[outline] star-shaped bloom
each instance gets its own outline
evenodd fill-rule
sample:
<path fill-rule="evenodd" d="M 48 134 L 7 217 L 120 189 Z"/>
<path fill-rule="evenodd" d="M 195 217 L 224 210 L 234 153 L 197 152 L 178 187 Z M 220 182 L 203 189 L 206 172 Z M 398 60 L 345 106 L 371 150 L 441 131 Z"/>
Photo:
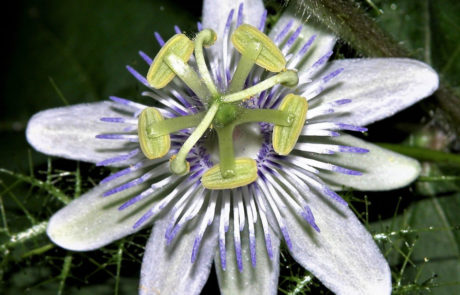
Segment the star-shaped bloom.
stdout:
<path fill-rule="evenodd" d="M 47 233 L 54 242 L 64 248 L 77 251 L 93 250 L 154 224 L 144 255 L 139 289 L 141 294 L 199 294 L 214 262 L 222 294 L 277 294 L 280 243 L 284 243 L 294 259 L 318 278 L 324 285 L 337 294 L 389 294 L 391 290 L 391 273 L 387 263 L 370 235 L 341 197 L 333 191 L 346 187 L 361 190 L 389 190 L 405 186 L 418 176 L 420 168 L 416 161 L 343 133 L 367 131 L 363 126 L 392 115 L 431 94 L 438 87 L 438 76 L 428 65 L 409 59 L 349 59 L 329 62 L 336 38 L 313 22 L 303 23 L 289 8 L 269 33 L 265 35 L 266 12 L 261 0 L 247 0 L 243 2 L 204 0 L 203 24 L 198 23 L 198 32 L 192 40 L 175 27 L 176 34 L 166 42 L 156 33 L 156 38 L 162 48 L 154 59 L 140 51 L 140 56 L 151 66 L 147 76 L 128 66 L 128 70 L 146 87 L 145 96 L 153 98 L 150 106 L 113 96 L 110 101 L 82 104 L 39 112 L 30 120 L 27 130 L 28 141 L 39 151 L 51 155 L 95 163 L 99 166 L 124 167 L 102 180 L 100 184 L 56 213 L 50 220 Z"/>

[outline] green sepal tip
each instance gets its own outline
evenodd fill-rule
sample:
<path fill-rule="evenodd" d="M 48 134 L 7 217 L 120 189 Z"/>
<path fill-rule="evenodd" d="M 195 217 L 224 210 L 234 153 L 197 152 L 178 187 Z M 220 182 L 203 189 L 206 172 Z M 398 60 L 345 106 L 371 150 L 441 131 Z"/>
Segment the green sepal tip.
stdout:
<path fill-rule="evenodd" d="M 244 186 L 249 184 L 257 180 L 258 176 L 257 171 L 257 164 L 255 160 L 250 158 L 236 158 L 235 161 L 234 172 L 232 177 L 224 177 L 221 172 L 220 166 L 219 164 L 215 165 L 204 173 L 201 179 L 201 183 L 205 188 L 210 189 L 216 190 L 231 189 Z"/>
<path fill-rule="evenodd" d="M 273 131 L 272 137 L 273 147 L 276 153 L 280 155 L 288 155 L 292 150 L 296 144 L 300 135 L 302 129 L 305 123 L 308 107 L 308 103 L 306 99 L 300 96 L 292 94 L 288 94 L 283 99 L 278 109 L 278 110 L 290 113 L 292 121 L 290 126 L 285 126 L 275 125 Z"/>
<path fill-rule="evenodd" d="M 164 119 L 160 112 L 156 108 L 150 107 L 143 110 L 140 115 L 138 121 L 138 134 L 140 146 L 143 153 L 148 159 L 154 159 L 162 157 L 167 154 L 170 148 L 170 138 L 169 134 L 155 137 L 151 137 L 147 134 L 149 129 L 148 127 L 156 123 L 164 120 Z"/>
<path fill-rule="evenodd" d="M 169 55 L 173 54 L 183 61 L 183 62 L 187 62 L 190 58 L 193 52 L 194 48 L 194 42 L 189 39 L 186 35 L 182 34 L 176 34 L 165 43 L 155 58 L 151 65 L 147 74 L 147 80 L 150 85 L 154 88 L 159 89 L 165 87 L 175 77 L 175 73 L 165 61 L 165 60 Z"/>

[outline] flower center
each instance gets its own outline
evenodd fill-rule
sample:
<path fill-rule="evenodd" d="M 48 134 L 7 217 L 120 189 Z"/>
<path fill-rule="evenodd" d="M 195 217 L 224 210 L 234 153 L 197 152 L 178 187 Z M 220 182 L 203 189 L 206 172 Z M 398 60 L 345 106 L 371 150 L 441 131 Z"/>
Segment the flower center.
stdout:
<path fill-rule="evenodd" d="M 247 123 L 263 122 L 273 124 L 273 148 L 278 154 L 287 155 L 294 147 L 305 122 L 308 105 L 306 99 L 291 93 L 284 97 L 278 109 L 259 109 L 247 108 L 243 102 L 276 85 L 295 87 L 298 83 L 297 71 L 285 69 L 286 61 L 282 53 L 269 37 L 250 25 L 243 24 L 234 31 L 231 37 L 234 47 L 241 55 L 228 88 L 223 94 L 216 87 L 205 62 L 203 46 L 212 46 L 218 37 L 213 30 L 205 29 L 198 33 L 194 41 L 181 34 L 174 35 L 162 48 L 155 58 L 147 75 L 147 80 L 152 87 L 158 89 L 167 86 L 176 76 L 194 92 L 205 106 L 206 110 L 197 114 L 164 119 L 159 111 L 154 108 L 147 108 L 139 116 L 138 129 L 141 149 L 147 158 L 152 159 L 162 157 L 167 154 L 170 148 L 170 139 L 169 134 L 187 128 L 196 127 L 176 154 L 170 159 L 170 169 L 174 174 L 183 175 L 189 173 L 190 165 L 186 159 L 189 152 L 209 128 L 213 128 L 217 135 L 219 163 L 204 173 L 201 180 L 203 186 L 209 189 L 231 189 L 249 184 L 257 180 L 257 165 L 251 152 L 235 157 L 235 144 L 241 144 L 241 140 L 234 140 L 241 135 L 248 135 L 252 125 Z M 275 74 L 256 84 L 245 88 L 250 73 L 255 64 Z M 198 73 L 187 63 L 194 52 Z M 247 140 L 249 151 L 255 142 L 260 148 L 260 139 Z"/>

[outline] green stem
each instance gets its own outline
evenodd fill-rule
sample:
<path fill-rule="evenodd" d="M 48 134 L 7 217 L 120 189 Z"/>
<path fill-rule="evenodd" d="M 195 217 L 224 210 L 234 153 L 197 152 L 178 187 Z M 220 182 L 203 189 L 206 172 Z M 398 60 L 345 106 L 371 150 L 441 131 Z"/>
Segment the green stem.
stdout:
<path fill-rule="evenodd" d="M 169 54 L 165 59 L 166 63 L 170 68 L 202 101 L 207 101 L 209 97 L 209 93 L 207 88 L 202 84 L 201 80 L 195 71 L 190 66 L 177 56 L 174 54 Z"/>
<path fill-rule="evenodd" d="M 286 126 L 291 126 L 293 118 L 289 112 L 277 110 L 269 109 L 244 109 L 240 116 L 236 119 L 235 124 L 238 125 L 246 123 L 255 122 L 262 122 L 271 123 L 275 125 Z"/>
<path fill-rule="evenodd" d="M 278 84 L 289 84 L 286 86 L 293 86 L 297 85 L 298 81 L 298 76 L 296 72 L 291 70 L 283 72 L 269 78 L 251 87 L 239 92 L 226 95 L 221 98 L 221 102 L 235 102 L 243 100 L 251 97 L 252 96 L 261 92 Z"/>
<path fill-rule="evenodd" d="M 460 156 L 452 154 L 425 148 L 415 147 L 402 145 L 382 143 L 377 145 L 397 152 L 408 156 L 413 157 L 419 160 L 429 161 L 436 162 L 441 162 L 453 164 L 460 165 Z"/>
<path fill-rule="evenodd" d="M 219 108 L 219 102 L 214 102 L 211 106 L 202 120 L 199 124 L 194 131 L 183 144 L 175 158 L 171 161 L 170 168 L 173 173 L 181 175 L 187 173 L 189 168 L 186 159 L 186 157 L 189 152 L 202 136 L 210 125 L 213 119 Z"/>
<path fill-rule="evenodd" d="M 222 128 L 216 129 L 218 137 L 219 142 L 219 146 L 220 170 L 223 178 L 229 178 L 235 176 L 235 162 L 233 142 L 233 138 L 234 124 L 230 124 Z"/>
<path fill-rule="evenodd" d="M 238 63 L 237 68 L 233 76 L 229 89 L 228 93 L 234 93 L 243 89 L 246 80 L 250 72 L 254 65 L 256 60 L 260 53 L 262 49 L 261 43 L 256 43 L 256 46 L 250 46 L 247 50 L 244 55 L 242 55 Z"/>
<path fill-rule="evenodd" d="M 198 69 L 205 84 L 213 97 L 215 98 L 219 96 L 219 93 L 213 81 L 206 65 L 203 53 L 203 45 L 207 46 L 211 45 L 215 42 L 216 38 L 215 32 L 209 29 L 205 29 L 198 33 L 195 39 L 195 56 L 198 68 Z"/>
<path fill-rule="evenodd" d="M 153 138 L 169 134 L 188 128 L 197 126 L 203 118 L 205 114 L 202 112 L 197 114 L 186 116 L 181 116 L 157 122 L 147 127 L 147 131 L 149 138 Z"/>

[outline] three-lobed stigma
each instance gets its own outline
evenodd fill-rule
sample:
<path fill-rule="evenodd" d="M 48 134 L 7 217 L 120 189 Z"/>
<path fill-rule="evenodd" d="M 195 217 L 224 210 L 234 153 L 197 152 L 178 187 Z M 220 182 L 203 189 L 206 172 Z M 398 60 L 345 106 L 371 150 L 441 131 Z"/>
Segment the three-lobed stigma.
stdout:
<path fill-rule="evenodd" d="M 203 53 L 203 47 L 212 46 L 218 37 L 213 30 L 205 29 L 199 32 L 193 41 L 183 34 L 177 34 L 166 42 L 155 58 L 147 75 L 147 80 L 151 87 L 158 89 L 165 87 L 176 77 L 189 87 L 205 106 L 206 110 L 193 115 L 165 119 L 156 108 L 147 108 L 139 115 L 138 128 L 139 140 L 142 151 L 147 158 L 153 159 L 162 157 L 168 153 L 170 148 L 170 134 L 186 128 L 194 128 L 194 130 L 170 161 L 170 172 L 183 176 L 189 172 L 190 166 L 186 159 L 189 152 L 205 133 L 211 128 L 217 133 L 219 156 L 219 162 L 203 174 L 201 182 L 205 188 L 216 190 L 237 188 L 254 182 L 258 176 L 257 162 L 250 158 L 235 158 L 233 136 L 235 127 L 244 124 L 258 122 L 274 124 L 272 140 L 274 151 L 281 155 L 288 155 L 295 146 L 306 119 L 308 104 L 306 99 L 297 95 L 289 94 L 284 97 L 278 109 L 253 109 L 244 107 L 243 101 L 250 99 L 263 91 L 280 84 L 287 87 L 296 87 L 298 83 L 297 71 L 286 69 L 286 61 L 283 54 L 268 36 L 251 25 L 243 24 L 232 33 L 231 40 L 235 48 L 241 55 L 228 88 L 223 91 L 218 90 L 210 74 Z M 275 74 L 265 80 L 244 89 L 249 75 L 255 64 Z M 193 52 L 198 70 L 188 64 Z"/>

